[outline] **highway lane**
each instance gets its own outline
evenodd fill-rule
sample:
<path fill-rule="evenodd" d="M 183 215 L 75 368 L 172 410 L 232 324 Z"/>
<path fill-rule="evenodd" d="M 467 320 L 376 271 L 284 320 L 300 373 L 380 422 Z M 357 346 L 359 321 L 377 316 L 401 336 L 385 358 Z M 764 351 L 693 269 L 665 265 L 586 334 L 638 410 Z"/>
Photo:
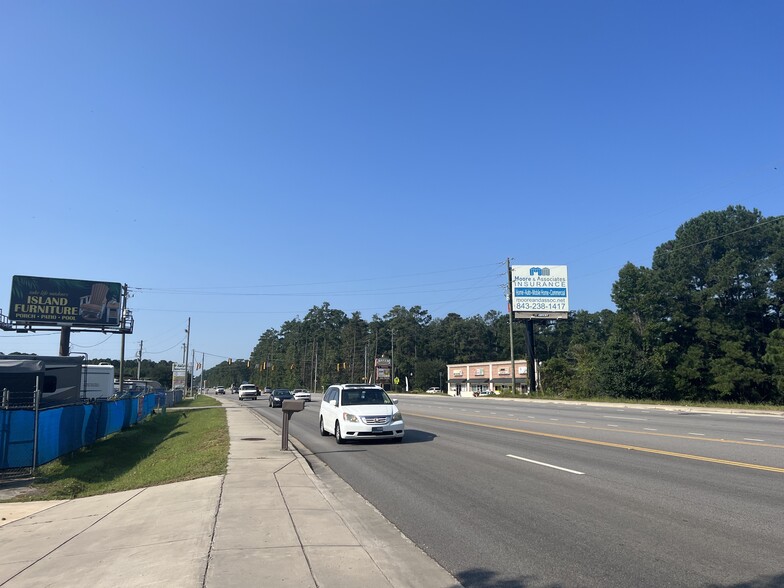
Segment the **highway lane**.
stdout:
<path fill-rule="evenodd" d="M 332 437 L 322 438 L 317 433 L 318 401 L 291 420 L 291 433 L 306 447 L 302 451 L 318 471 L 322 460 L 466 586 L 729 586 L 755 581 L 759 587 L 784 583 L 782 514 L 784 509 L 783 419 L 772 418 L 556 404 L 539 404 L 488 399 L 399 396 L 408 431 L 404 444 L 368 443 L 337 446 Z M 280 410 L 262 408 L 262 412 L 280 423 Z"/>

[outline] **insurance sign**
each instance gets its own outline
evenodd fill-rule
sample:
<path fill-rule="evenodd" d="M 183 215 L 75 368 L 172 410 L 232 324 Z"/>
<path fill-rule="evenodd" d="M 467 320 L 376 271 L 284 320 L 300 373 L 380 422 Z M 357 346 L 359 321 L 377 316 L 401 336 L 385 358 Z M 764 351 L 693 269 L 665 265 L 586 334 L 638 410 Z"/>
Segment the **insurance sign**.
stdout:
<path fill-rule="evenodd" d="M 512 267 L 512 308 L 516 318 L 564 318 L 568 316 L 569 306 L 567 266 L 561 265 L 518 265 Z"/>

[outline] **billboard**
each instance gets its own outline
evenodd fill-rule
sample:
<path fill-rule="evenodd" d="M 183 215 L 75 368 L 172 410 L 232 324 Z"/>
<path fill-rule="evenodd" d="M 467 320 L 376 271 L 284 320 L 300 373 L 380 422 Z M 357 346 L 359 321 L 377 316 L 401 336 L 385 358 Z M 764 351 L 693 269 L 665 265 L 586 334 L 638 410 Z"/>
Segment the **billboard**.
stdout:
<path fill-rule="evenodd" d="M 375 382 L 386 383 L 391 382 L 391 359 L 385 357 L 375 358 L 375 365 L 376 375 Z"/>
<path fill-rule="evenodd" d="M 176 364 L 172 364 L 172 389 L 180 389 L 185 390 L 187 387 L 187 364 Z"/>
<path fill-rule="evenodd" d="M 567 318 L 569 309 L 567 266 L 561 265 L 519 265 L 512 267 L 512 308 L 515 318 L 535 318 L 552 319 Z"/>
<path fill-rule="evenodd" d="M 107 327 L 118 327 L 120 323 L 122 288 L 120 283 L 24 276 L 13 276 L 10 303 L 8 317 L 10 321 L 27 324 L 91 327 L 100 328 Z"/>

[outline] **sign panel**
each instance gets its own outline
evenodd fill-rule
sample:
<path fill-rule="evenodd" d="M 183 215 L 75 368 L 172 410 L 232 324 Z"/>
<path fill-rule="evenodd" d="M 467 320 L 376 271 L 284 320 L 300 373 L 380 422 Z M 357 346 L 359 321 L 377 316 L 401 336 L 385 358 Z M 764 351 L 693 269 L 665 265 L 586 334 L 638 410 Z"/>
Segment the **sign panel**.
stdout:
<path fill-rule="evenodd" d="M 569 309 L 567 266 L 562 265 L 546 266 L 521 265 L 512 267 L 512 309 L 515 313 L 515 318 L 567 318 Z"/>
<path fill-rule="evenodd" d="M 187 368 L 186 364 L 182 364 L 174 363 L 172 366 L 172 389 L 186 389 L 187 385 Z"/>
<path fill-rule="evenodd" d="M 107 326 L 117 327 L 120 322 L 122 287 L 120 283 L 24 276 L 13 276 L 8 319 L 18 323 L 48 325 L 64 325 L 101 328 Z"/>
<path fill-rule="evenodd" d="M 391 383 L 391 358 L 383 357 L 379 357 L 375 359 L 375 368 L 376 374 L 375 381 L 381 383 Z"/>

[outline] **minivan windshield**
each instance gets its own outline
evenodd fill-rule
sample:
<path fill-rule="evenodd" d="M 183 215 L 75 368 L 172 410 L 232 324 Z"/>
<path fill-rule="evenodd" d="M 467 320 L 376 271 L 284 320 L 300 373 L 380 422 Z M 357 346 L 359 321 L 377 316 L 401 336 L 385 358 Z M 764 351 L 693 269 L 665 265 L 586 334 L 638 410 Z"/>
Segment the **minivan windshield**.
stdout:
<path fill-rule="evenodd" d="M 356 405 L 369 405 L 392 404 L 391 400 L 383 390 L 375 389 L 344 389 L 341 394 L 341 406 Z"/>

